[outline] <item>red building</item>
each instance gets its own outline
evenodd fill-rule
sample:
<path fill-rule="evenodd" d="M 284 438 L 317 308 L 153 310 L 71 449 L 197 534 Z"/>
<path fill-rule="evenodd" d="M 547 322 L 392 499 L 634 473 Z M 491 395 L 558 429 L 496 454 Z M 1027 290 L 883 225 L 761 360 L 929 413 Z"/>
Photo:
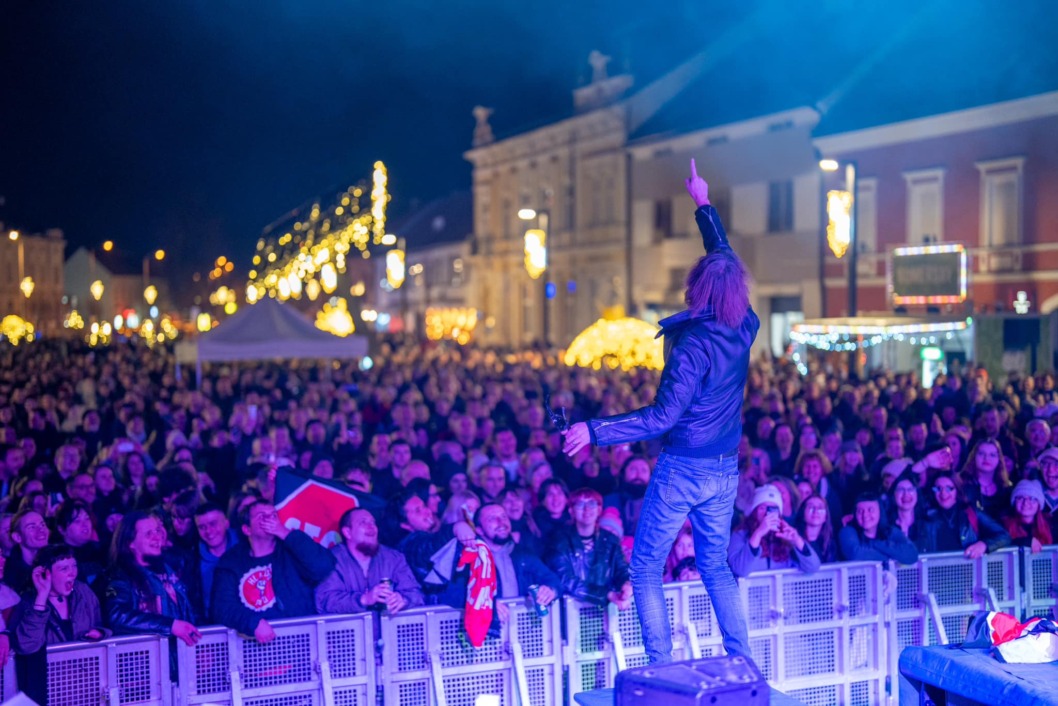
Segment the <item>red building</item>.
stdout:
<path fill-rule="evenodd" d="M 857 238 L 860 244 L 858 274 L 859 313 L 893 311 L 887 292 L 887 255 L 895 246 L 961 243 L 969 250 L 970 282 L 964 311 L 977 314 L 1015 312 L 1047 315 L 1058 309 L 1058 198 L 1058 92 L 1051 92 L 999 103 L 815 138 L 821 155 L 855 163 L 858 179 Z M 848 255 L 840 261 L 831 254 L 826 260 L 826 316 L 847 316 Z M 837 177 L 829 188 L 838 188 Z"/>

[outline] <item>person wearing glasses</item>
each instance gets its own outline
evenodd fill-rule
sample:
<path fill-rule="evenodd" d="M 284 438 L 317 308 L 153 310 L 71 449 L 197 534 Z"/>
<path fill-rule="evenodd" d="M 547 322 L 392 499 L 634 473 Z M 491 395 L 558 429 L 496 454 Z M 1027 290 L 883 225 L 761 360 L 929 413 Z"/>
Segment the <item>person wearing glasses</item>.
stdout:
<path fill-rule="evenodd" d="M 632 590 L 628 567 L 621 549 L 620 541 L 612 532 L 599 530 L 599 520 L 602 510 L 602 497 L 597 491 L 587 488 L 580 488 L 570 493 L 567 504 L 574 524 L 557 530 L 552 536 L 552 549 L 547 563 L 560 579 L 564 593 L 578 600 L 600 606 L 611 602 L 623 610 L 631 606 Z"/>
<path fill-rule="evenodd" d="M 968 505 L 962 492 L 959 476 L 951 471 L 942 471 L 934 476 L 929 491 L 931 495 L 931 506 L 922 529 L 921 546 L 924 553 L 962 551 L 967 558 L 975 559 L 1009 545 L 1012 538 L 996 520 Z"/>

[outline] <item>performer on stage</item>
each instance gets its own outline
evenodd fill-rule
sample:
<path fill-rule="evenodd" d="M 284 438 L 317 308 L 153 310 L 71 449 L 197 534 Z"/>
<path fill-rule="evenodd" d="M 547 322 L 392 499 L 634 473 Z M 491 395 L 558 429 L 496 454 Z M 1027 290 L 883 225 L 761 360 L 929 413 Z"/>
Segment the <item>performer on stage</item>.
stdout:
<path fill-rule="evenodd" d="M 697 565 L 712 602 L 727 654 L 751 657 L 745 616 L 737 584 L 727 562 L 731 520 L 738 483 L 737 453 L 741 435 L 741 415 L 751 347 L 759 328 L 759 319 L 749 306 L 748 274 L 743 263 L 731 249 L 716 210 L 709 203 L 707 182 L 698 176 L 693 158 L 690 177 L 684 183 L 698 207 L 695 214 L 707 255 L 701 257 L 688 276 L 685 297 L 687 310 L 659 322 L 665 335 L 666 363 L 653 404 L 628 413 L 576 423 L 565 433 L 564 452 L 571 457 L 589 443 L 602 446 L 639 441 L 665 434 L 664 443 L 645 496 L 636 532 L 630 571 L 646 651 L 651 664 L 672 661 L 672 640 L 662 588 L 665 561 L 681 526 L 689 515 L 692 523 Z"/>

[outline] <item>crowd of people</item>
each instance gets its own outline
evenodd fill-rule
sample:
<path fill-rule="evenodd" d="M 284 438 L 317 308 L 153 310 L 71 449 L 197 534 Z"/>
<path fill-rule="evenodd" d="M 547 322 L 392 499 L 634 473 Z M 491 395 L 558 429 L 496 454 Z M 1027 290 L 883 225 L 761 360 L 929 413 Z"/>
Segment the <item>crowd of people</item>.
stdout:
<path fill-rule="evenodd" d="M 431 602 L 464 607 L 469 573 L 459 549 L 482 539 L 495 557 L 498 598 L 528 596 L 544 607 L 563 595 L 600 605 L 631 605 L 628 561 L 659 441 L 585 449 L 567 459 L 546 404 L 576 421 L 636 408 L 652 401 L 659 373 L 565 367 L 546 353 L 417 346 L 387 347 L 368 371 L 350 363 L 222 365 L 207 370 L 200 386 L 177 374 L 172 353 L 127 342 L 98 350 L 56 341 L 0 350 L 0 662 L 17 653 L 20 684 L 43 668 L 46 644 L 151 632 L 196 644 L 203 624 L 224 624 L 263 643 L 274 639 L 274 620 L 320 613 L 401 610 Z M 1051 373 L 994 382 L 973 365 L 940 377 L 928 390 L 911 374 L 880 373 L 850 381 L 818 369 L 805 376 L 780 361 L 761 360 L 752 364 L 745 396 L 737 500 L 728 560 L 737 576 L 779 567 L 815 571 L 822 563 L 845 560 L 917 561 L 918 553 L 960 551 L 970 558 L 1013 544 L 1040 551 L 1058 532 L 1058 389 Z M 366 501 L 341 519 L 342 542 L 328 549 L 280 521 L 276 509 L 276 469 L 285 465 L 299 473 L 344 483 Z M 698 580 L 693 537 L 688 527 L 672 545 L 665 581 Z"/>

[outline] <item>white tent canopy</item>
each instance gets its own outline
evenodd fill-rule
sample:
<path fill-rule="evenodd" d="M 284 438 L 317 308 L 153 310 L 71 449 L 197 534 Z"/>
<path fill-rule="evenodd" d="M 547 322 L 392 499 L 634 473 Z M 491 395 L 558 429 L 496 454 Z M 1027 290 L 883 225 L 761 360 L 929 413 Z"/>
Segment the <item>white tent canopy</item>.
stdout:
<path fill-rule="evenodd" d="M 265 298 L 252 306 L 246 306 L 215 329 L 199 336 L 194 352 L 185 347 L 177 352 L 178 361 L 185 362 L 195 361 L 200 370 L 201 362 L 218 361 L 239 361 L 289 359 L 350 359 L 366 356 L 368 348 L 366 338 L 359 336 L 339 337 L 319 329 L 292 308 L 270 298 Z"/>

